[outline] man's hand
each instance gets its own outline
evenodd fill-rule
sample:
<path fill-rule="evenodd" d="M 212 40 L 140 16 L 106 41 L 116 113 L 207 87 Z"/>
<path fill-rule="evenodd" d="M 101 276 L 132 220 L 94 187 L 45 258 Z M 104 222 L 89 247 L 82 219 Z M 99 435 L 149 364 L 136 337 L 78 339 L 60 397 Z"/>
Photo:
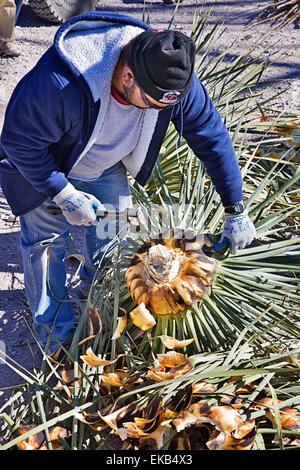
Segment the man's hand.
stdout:
<path fill-rule="evenodd" d="M 100 219 L 96 214 L 96 210 L 103 207 L 99 200 L 90 194 L 76 190 L 72 184 L 68 183 L 64 189 L 53 198 L 53 200 L 61 209 L 63 214 L 68 222 L 72 225 L 82 225 L 86 226 L 93 225 L 97 225 Z"/>
<path fill-rule="evenodd" d="M 225 239 L 231 247 L 232 254 L 236 254 L 239 249 L 243 249 L 252 242 L 256 235 L 256 231 L 254 225 L 248 215 L 247 209 L 240 214 L 234 215 L 225 214 L 225 222 L 220 242 Z"/>

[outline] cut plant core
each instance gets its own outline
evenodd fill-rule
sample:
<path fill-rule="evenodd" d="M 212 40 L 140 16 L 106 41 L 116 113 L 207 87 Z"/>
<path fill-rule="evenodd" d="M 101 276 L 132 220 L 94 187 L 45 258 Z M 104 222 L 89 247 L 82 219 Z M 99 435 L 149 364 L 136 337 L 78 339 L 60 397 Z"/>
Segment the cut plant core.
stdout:
<path fill-rule="evenodd" d="M 144 303 L 145 307 L 157 315 L 173 315 L 186 310 L 187 306 L 196 304 L 209 290 L 214 280 L 218 262 L 213 258 L 207 256 L 203 251 L 203 246 L 212 244 L 205 235 L 199 235 L 192 229 L 175 228 L 146 241 L 133 256 L 129 267 L 126 272 L 126 283 L 132 297 L 138 304 Z"/>

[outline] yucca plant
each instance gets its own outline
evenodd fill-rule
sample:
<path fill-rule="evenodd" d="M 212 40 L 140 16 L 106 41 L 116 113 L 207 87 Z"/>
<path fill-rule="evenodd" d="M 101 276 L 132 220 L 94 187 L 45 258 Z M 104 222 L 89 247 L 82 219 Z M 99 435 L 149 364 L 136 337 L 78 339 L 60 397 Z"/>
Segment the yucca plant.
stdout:
<path fill-rule="evenodd" d="M 148 407 L 149 400 L 159 396 L 162 408 L 174 394 L 182 404 L 188 404 L 189 387 L 203 379 L 217 386 L 214 391 L 201 390 L 199 403 L 209 400 L 209 404 L 218 406 L 228 402 L 224 399 L 234 395 L 230 378 L 238 376 L 243 383 L 250 384 L 256 379 L 260 379 L 258 388 L 245 395 L 245 402 L 254 406 L 237 411 L 243 417 L 249 414 L 258 418 L 263 428 L 250 435 L 251 448 L 283 448 L 293 435 L 297 438 L 300 432 L 282 428 L 280 408 L 293 404 L 292 414 L 297 417 L 298 393 L 297 376 L 299 352 L 295 346 L 299 337 L 298 253 L 299 238 L 277 239 L 280 222 L 297 211 L 295 206 L 274 209 L 271 216 L 264 217 L 264 211 L 291 187 L 298 177 L 299 170 L 295 168 L 293 177 L 264 200 L 256 202 L 263 186 L 270 187 L 274 172 L 267 173 L 251 196 L 249 211 L 255 217 L 260 244 L 244 250 L 235 256 L 230 255 L 220 259 L 216 278 L 210 293 L 205 295 L 198 305 L 179 316 L 157 321 L 156 327 L 144 332 L 129 322 L 111 339 L 123 317 L 135 306 L 127 289 L 124 277 L 131 256 L 149 234 L 129 236 L 127 247 L 120 246 L 101 283 L 96 280 L 88 300 L 88 308 L 81 317 L 68 358 L 62 371 L 60 364 L 52 364 L 46 360 L 42 371 L 31 374 L 21 370 L 11 361 L 12 366 L 28 384 L 27 391 L 30 395 L 29 403 L 5 418 L 12 433 L 25 423 L 30 425 L 3 447 L 10 448 L 41 431 L 39 442 L 51 449 L 59 445 L 66 449 L 110 449 L 116 444 L 113 438 L 120 426 L 119 421 L 111 421 L 111 413 L 121 409 L 128 421 L 128 406 L 138 407 L 136 413 L 141 420 L 151 420 L 138 410 Z M 200 233 L 213 233 L 217 240 L 221 221 L 222 211 L 212 186 L 204 184 L 207 180 L 204 168 L 197 162 L 196 178 L 192 183 L 189 178 L 189 169 L 194 163 L 191 157 L 182 168 L 182 182 L 174 204 L 158 164 L 156 177 L 160 191 L 156 194 L 161 200 L 160 206 L 169 217 L 161 221 L 153 209 L 150 196 L 139 188 L 133 188 L 135 199 L 151 217 L 153 233 L 177 225 L 192 227 Z M 163 376 L 162 365 L 149 375 L 159 357 L 168 350 L 173 351 L 186 340 L 190 340 L 180 352 L 188 359 L 174 366 L 184 372 L 173 375 L 167 367 Z M 193 442 L 193 434 L 178 430 L 172 420 L 166 429 L 159 429 L 165 434 L 161 441 L 164 448 L 178 448 L 179 443 Z M 125 431 L 121 431 L 122 438 L 117 445 L 130 447 L 136 436 L 128 439 Z M 272 397 L 272 403 L 259 403 L 256 393 L 261 392 L 263 386 L 265 397 Z M 112 379 L 124 380 L 128 380 L 118 385 L 106 383 Z M 134 431 L 148 436 L 150 429 Z M 95 362 L 89 363 L 82 360 L 89 355 Z M 156 382 L 156 376 L 167 380 Z M 158 417 L 154 412 L 151 422 Z"/>
<path fill-rule="evenodd" d="M 238 450 L 257 449 L 261 450 L 294 448 L 299 445 L 300 428 L 299 397 L 299 347 L 292 341 L 267 342 L 257 347 L 252 342 L 255 336 L 245 341 L 246 333 L 252 330 L 254 323 L 247 326 L 233 346 L 226 350 L 193 355 L 185 359 L 189 366 L 184 373 L 157 381 L 151 373 L 154 359 L 131 358 L 135 362 L 124 362 L 121 370 L 116 367 L 112 373 L 103 360 L 89 349 L 79 360 L 70 359 L 73 369 L 62 369 L 50 363 L 47 376 L 28 374 L 27 379 L 35 388 L 25 387 L 30 399 L 25 404 L 14 407 L 10 416 L 4 416 L 13 438 L 1 448 L 6 450 L 17 446 L 22 449 L 94 449 L 98 450 L 119 449 L 165 449 L 182 450 L 223 449 Z M 50 388 L 47 384 L 50 375 L 60 380 L 57 386 Z M 157 356 L 161 364 L 168 365 L 166 356 L 174 363 L 174 359 L 169 355 Z M 176 361 L 180 363 L 181 357 L 176 352 Z M 120 353 L 115 362 L 121 359 Z"/>
<path fill-rule="evenodd" d="M 256 224 L 257 232 L 257 243 L 252 247 L 242 250 L 236 255 L 218 256 L 217 252 L 213 255 L 218 258 L 215 276 L 212 286 L 202 299 L 176 315 L 155 315 L 156 325 L 152 332 L 155 338 L 163 334 L 176 337 L 181 340 L 193 337 L 195 341 L 188 348 L 194 352 L 216 350 L 235 340 L 246 325 L 259 315 L 263 315 L 263 319 L 255 326 L 260 329 L 266 322 L 273 326 L 277 322 L 284 334 L 297 336 L 299 332 L 298 316 L 299 302 L 299 270 L 298 261 L 299 237 L 293 237 L 288 239 L 280 238 L 281 224 L 287 217 L 292 217 L 299 209 L 295 203 L 279 205 L 280 196 L 288 191 L 299 178 L 299 169 L 295 168 L 293 176 L 288 176 L 276 191 L 271 187 L 276 174 L 275 166 L 257 185 L 248 199 L 248 210 Z M 181 188 L 174 199 L 165 182 L 158 163 L 156 174 L 158 190 L 157 194 L 161 199 L 160 209 L 166 216 L 162 222 L 151 206 L 151 200 L 146 191 L 134 192 L 139 204 L 149 216 L 152 236 L 165 232 L 171 227 L 192 228 L 198 234 L 213 234 L 212 240 L 217 241 L 222 225 L 222 208 L 212 185 L 207 185 L 207 180 L 203 166 L 199 162 L 196 175 L 192 183 L 189 174 L 194 163 L 192 156 L 182 168 Z M 121 272 L 129 264 L 129 259 L 142 244 L 141 240 L 132 240 L 132 246 L 126 246 L 126 252 L 120 261 Z M 131 301 L 126 304 L 130 294 L 124 282 L 120 299 L 122 306 L 130 310 L 134 305 Z M 265 188 L 268 192 L 264 200 L 260 200 L 261 193 Z M 251 174 L 254 168 L 250 164 L 247 173 Z M 149 343 L 144 340 L 144 346 L 149 349 Z M 266 340 L 262 337 L 258 341 Z"/>

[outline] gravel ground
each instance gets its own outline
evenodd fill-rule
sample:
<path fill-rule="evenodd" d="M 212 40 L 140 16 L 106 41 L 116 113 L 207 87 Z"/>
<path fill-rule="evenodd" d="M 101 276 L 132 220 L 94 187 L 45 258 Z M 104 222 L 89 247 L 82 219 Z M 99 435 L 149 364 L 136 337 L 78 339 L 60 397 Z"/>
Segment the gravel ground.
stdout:
<path fill-rule="evenodd" d="M 22 264 L 19 247 L 19 222 L 15 221 L 0 190 L 0 348 L 17 363 L 30 371 L 34 365 L 39 363 L 39 356 L 29 329 L 30 321 L 30 313 L 27 306 L 24 291 Z M 216 44 L 214 52 L 222 52 L 229 47 L 234 39 L 238 39 L 238 44 L 235 48 L 235 53 L 239 54 L 247 51 L 256 44 L 262 33 L 270 29 L 270 25 L 244 29 L 258 12 L 271 2 L 269 0 L 259 1 L 253 0 L 243 1 L 233 0 L 209 2 L 185 0 L 180 6 L 172 27 L 189 34 L 191 29 L 195 11 L 200 13 L 200 7 L 205 11 L 213 9 L 208 23 L 212 26 L 223 16 L 225 31 Z M 17 58 L 0 58 L 0 128 L 1 130 L 6 105 L 14 88 L 18 82 L 35 64 L 47 48 L 51 45 L 58 26 L 54 24 L 45 22 L 36 17 L 25 0 L 16 28 L 16 43 L 22 54 Z M 277 81 L 272 91 L 266 90 L 264 96 L 268 97 L 277 92 L 285 90 L 283 94 L 276 99 L 273 106 L 283 111 L 300 114 L 300 31 L 292 24 L 278 30 L 272 31 L 263 42 L 264 55 L 276 53 L 277 57 L 265 77 Z M 144 1 L 135 2 L 128 0 L 99 1 L 98 10 L 113 11 L 131 15 L 142 20 Z M 167 27 L 174 11 L 174 5 L 167 5 L 160 1 L 147 1 L 146 12 L 152 24 L 158 27 Z M 24 380 L 6 364 L 0 364 L 0 411 L 7 401 L 13 387 Z M 9 413 L 9 406 L 3 410 Z"/>

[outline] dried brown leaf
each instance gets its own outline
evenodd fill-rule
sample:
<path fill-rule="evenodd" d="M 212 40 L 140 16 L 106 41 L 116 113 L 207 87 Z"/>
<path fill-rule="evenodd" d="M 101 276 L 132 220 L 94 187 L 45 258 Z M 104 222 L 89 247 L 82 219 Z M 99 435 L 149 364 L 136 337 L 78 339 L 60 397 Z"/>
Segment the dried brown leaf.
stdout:
<path fill-rule="evenodd" d="M 28 437 L 21 441 L 16 444 L 19 450 L 38 450 L 45 438 L 43 432 L 38 432 L 38 433 L 31 435 L 33 436 Z M 17 429 L 17 434 L 22 435 L 35 428 L 37 426 L 33 424 L 30 425 L 28 425 L 22 426 Z"/>
<path fill-rule="evenodd" d="M 82 360 L 90 366 L 95 367 L 110 365 L 116 362 L 119 358 L 119 355 L 116 359 L 112 360 L 106 360 L 101 358 L 101 356 L 97 356 L 92 350 L 90 346 L 87 350 L 85 355 L 80 356 Z"/>
<path fill-rule="evenodd" d="M 169 349 L 180 349 L 185 347 L 194 342 L 194 338 L 189 339 L 185 340 L 178 340 L 175 338 L 165 335 L 161 337 L 161 340 L 165 347 L 166 347 Z"/>
<path fill-rule="evenodd" d="M 112 337 L 112 340 L 115 340 L 119 338 L 125 329 L 127 324 L 127 315 L 122 315 L 124 316 L 120 316 L 117 318 L 118 324 L 117 322 L 117 327 Z"/>

